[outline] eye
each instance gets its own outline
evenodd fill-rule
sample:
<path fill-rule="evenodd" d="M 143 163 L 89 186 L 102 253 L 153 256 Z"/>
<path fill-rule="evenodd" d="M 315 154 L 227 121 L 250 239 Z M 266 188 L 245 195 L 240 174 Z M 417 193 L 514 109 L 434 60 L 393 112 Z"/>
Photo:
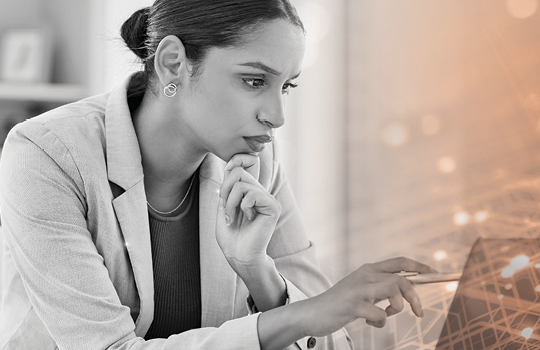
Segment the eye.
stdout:
<path fill-rule="evenodd" d="M 266 85 L 266 81 L 264 79 L 258 78 L 243 78 L 242 80 L 244 84 L 245 84 L 254 89 L 258 89 L 265 86 Z"/>
<path fill-rule="evenodd" d="M 283 94 L 287 94 L 289 93 L 291 88 L 295 88 L 299 85 L 292 83 L 285 83 L 282 88 L 282 92 Z"/>

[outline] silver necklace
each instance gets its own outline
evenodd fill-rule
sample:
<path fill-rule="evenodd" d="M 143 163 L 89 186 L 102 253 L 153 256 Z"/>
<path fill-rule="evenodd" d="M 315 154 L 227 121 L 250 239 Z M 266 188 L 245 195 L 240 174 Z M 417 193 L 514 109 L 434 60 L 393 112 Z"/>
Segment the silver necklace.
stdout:
<path fill-rule="evenodd" d="M 179 209 L 185 201 L 186 200 L 191 189 L 194 181 L 195 175 L 193 175 L 189 186 L 187 190 L 185 195 L 180 203 L 173 210 L 165 212 L 160 211 L 156 209 L 147 201 L 147 204 L 152 210 L 161 215 L 167 215 L 172 213 Z"/>

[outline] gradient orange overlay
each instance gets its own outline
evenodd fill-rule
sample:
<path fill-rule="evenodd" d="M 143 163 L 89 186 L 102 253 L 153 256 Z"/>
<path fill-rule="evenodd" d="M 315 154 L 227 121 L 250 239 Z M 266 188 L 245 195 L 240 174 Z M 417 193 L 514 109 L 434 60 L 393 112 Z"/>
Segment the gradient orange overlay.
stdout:
<path fill-rule="evenodd" d="M 351 269 L 364 263 L 403 255 L 425 262 L 442 272 L 462 271 L 472 246 L 477 238 L 540 237 L 540 4 L 538 0 L 348 1 L 348 76 L 347 85 L 348 107 L 348 159 L 348 265 Z M 389 320 L 383 329 L 375 329 L 359 321 L 348 327 L 358 348 L 375 349 L 435 349 L 455 293 L 463 288 L 454 282 L 417 286 L 425 313 L 424 319 L 416 319 L 408 309 Z M 537 321 L 527 321 L 527 327 L 508 331 L 509 336 L 529 344 L 515 349 L 538 349 L 540 345 L 529 345 L 538 338 Z M 496 282 L 495 302 L 520 303 L 522 299 L 508 295 L 521 293 L 520 286 L 512 282 L 508 290 Z M 537 272 L 531 272 L 535 285 L 526 291 L 536 298 L 539 292 Z M 450 348 L 479 349 L 470 342 Z M 502 345 L 502 337 L 495 330 L 493 337 Z M 510 323 L 514 321 L 509 315 L 500 317 Z M 496 310 L 488 308 L 492 318 Z M 456 311 L 462 318 L 465 311 Z"/>

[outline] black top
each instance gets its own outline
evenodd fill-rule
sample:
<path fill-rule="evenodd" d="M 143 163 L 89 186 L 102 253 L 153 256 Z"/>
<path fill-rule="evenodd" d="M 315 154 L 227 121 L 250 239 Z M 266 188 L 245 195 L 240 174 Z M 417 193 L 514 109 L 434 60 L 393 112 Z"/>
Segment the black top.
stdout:
<path fill-rule="evenodd" d="M 144 339 L 165 338 L 192 329 L 201 327 L 201 292 L 200 273 L 198 195 L 198 174 L 195 179 L 189 195 L 189 204 L 184 212 L 174 217 L 165 217 L 159 216 L 149 209 L 154 282 L 154 299 L 155 305 L 153 322 Z"/>

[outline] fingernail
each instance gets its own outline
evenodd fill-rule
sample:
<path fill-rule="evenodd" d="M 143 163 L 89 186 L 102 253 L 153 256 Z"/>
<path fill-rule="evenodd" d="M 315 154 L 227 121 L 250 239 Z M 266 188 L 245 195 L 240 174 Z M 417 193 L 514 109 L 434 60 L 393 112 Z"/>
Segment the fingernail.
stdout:
<path fill-rule="evenodd" d="M 226 214 L 225 217 L 225 222 L 228 227 L 231 223 L 231 220 L 229 216 Z"/>
<path fill-rule="evenodd" d="M 414 299 L 411 304 L 416 310 L 420 310 L 417 313 L 418 316 L 420 317 L 424 317 L 424 315 L 422 307 L 419 299 Z"/>

